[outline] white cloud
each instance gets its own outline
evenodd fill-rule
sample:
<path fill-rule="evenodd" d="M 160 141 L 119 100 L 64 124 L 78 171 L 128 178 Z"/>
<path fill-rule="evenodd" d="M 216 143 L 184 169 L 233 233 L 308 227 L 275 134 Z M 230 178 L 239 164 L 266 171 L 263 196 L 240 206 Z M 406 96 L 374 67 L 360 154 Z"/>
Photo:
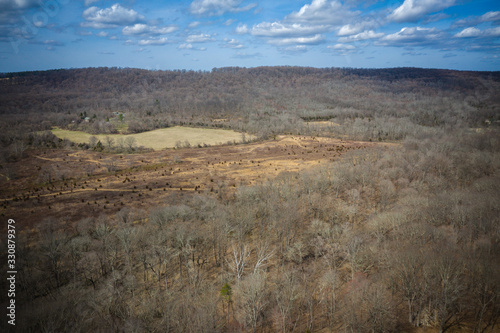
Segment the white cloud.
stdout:
<path fill-rule="evenodd" d="M 408 46 L 415 45 L 423 45 L 436 42 L 444 37 L 444 34 L 439 30 L 435 28 L 409 27 L 404 27 L 398 32 L 393 34 L 387 35 L 379 40 L 387 44 L 391 44 Z"/>
<path fill-rule="evenodd" d="M 236 33 L 240 34 L 244 34 L 249 33 L 249 30 L 247 25 L 245 24 L 240 24 L 236 29 Z"/>
<path fill-rule="evenodd" d="M 205 34 L 201 33 L 203 34 L 191 35 L 189 35 L 186 39 L 186 43 L 200 43 L 214 41 L 214 37 L 213 39 L 212 36 Z"/>
<path fill-rule="evenodd" d="M 96 36 L 101 37 L 107 37 L 108 35 L 108 33 L 103 31 L 102 31 L 98 33 L 97 32 Z"/>
<path fill-rule="evenodd" d="M 324 41 L 324 37 L 322 35 L 318 34 L 311 37 L 293 37 L 289 38 L 273 39 L 269 40 L 269 44 L 280 45 L 301 44 L 306 44 L 313 45 L 318 44 Z"/>
<path fill-rule="evenodd" d="M 363 28 L 361 25 L 357 24 L 348 24 L 341 27 L 338 32 L 337 35 L 342 36 L 346 36 L 355 34 L 360 32 L 364 29 Z"/>
<path fill-rule="evenodd" d="M 297 37 L 306 36 L 328 31 L 330 29 L 329 26 L 325 25 L 312 26 L 295 23 L 296 24 L 289 24 L 278 22 L 268 23 L 270 22 L 263 22 L 256 25 L 249 31 L 252 35 L 256 36 L 265 37 Z"/>
<path fill-rule="evenodd" d="M 353 53 L 356 51 L 356 47 L 352 45 L 339 43 L 339 44 L 327 46 L 327 48 L 332 50 L 343 55 L 345 55 Z"/>
<path fill-rule="evenodd" d="M 476 37 L 481 35 L 481 30 L 478 29 L 474 27 L 469 27 L 454 35 L 454 37 L 460 37 L 458 38 L 469 37 Z"/>
<path fill-rule="evenodd" d="M 239 34 L 248 34 L 258 37 L 266 38 L 268 43 L 276 45 L 305 44 L 318 44 L 324 42 L 325 38 L 321 34 L 333 31 L 337 25 L 344 25 L 349 20 L 359 15 L 360 12 L 351 11 L 338 0 L 312 0 L 311 3 L 304 5 L 298 10 L 286 16 L 281 20 L 270 22 L 266 21 L 254 25 L 250 28 L 245 24 L 239 24 L 235 31 Z M 279 50 L 285 50 L 284 47 Z"/>
<path fill-rule="evenodd" d="M 139 40 L 138 44 L 143 46 L 148 45 L 164 45 L 168 43 L 168 39 L 164 37 L 156 39 Z"/>
<path fill-rule="evenodd" d="M 488 29 L 486 30 L 486 34 L 491 37 L 499 37 L 500 35 L 500 27 L 495 27 L 497 28 Z"/>
<path fill-rule="evenodd" d="M 187 43 L 183 43 L 185 44 L 181 44 L 176 48 L 180 49 L 196 51 L 206 51 L 207 49 L 205 47 L 197 48 L 193 46 L 194 45 Z"/>
<path fill-rule="evenodd" d="M 351 23 L 344 25 L 338 30 L 337 35 L 340 36 L 348 36 L 358 34 L 366 30 L 371 30 L 376 28 L 380 26 L 380 23 L 370 19 L 371 20 L 358 21 L 354 23 Z"/>
<path fill-rule="evenodd" d="M 215 16 L 222 15 L 227 12 L 236 13 L 250 10 L 258 5 L 253 3 L 243 7 L 240 6 L 243 1 L 241 0 L 195 0 L 190 5 L 189 9 L 192 14 L 199 15 Z"/>
<path fill-rule="evenodd" d="M 340 42 L 348 42 L 365 40 L 370 39 L 374 39 L 382 37 L 386 34 L 382 33 L 377 33 L 372 30 L 368 30 L 370 31 L 364 31 L 360 33 L 346 37 L 342 37 L 337 40 Z"/>
<path fill-rule="evenodd" d="M 192 44 L 185 43 L 180 45 L 179 44 L 178 49 L 193 49 L 193 48 Z"/>
<path fill-rule="evenodd" d="M 493 28 L 489 29 L 481 30 L 477 28 L 473 27 L 469 27 L 454 35 L 454 37 L 460 38 L 475 37 L 499 37 L 500 35 L 500 27 Z"/>
<path fill-rule="evenodd" d="M 125 35 L 161 35 L 171 33 L 179 29 L 175 26 L 171 26 L 163 27 L 150 26 L 142 23 L 138 23 L 131 26 L 127 26 L 122 29 L 122 33 Z"/>
<path fill-rule="evenodd" d="M 479 18 L 481 22 L 498 21 L 500 20 L 500 11 L 491 11 L 486 13 Z"/>
<path fill-rule="evenodd" d="M 91 7 L 85 10 L 82 15 L 86 22 L 82 23 L 82 26 L 94 28 L 98 29 L 107 28 L 113 28 L 117 27 L 121 25 L 127 25 L 136 23 L 141 21 L 145 19 L 142 15 L 131 9 L 127 9 L 123 7 L 119 4 L 113 4 L 110 8 L 100 9 L 97 7 Z"/>
<path fill-rule="evenodd" d="M 358 12 L 352 12 L 342 5 L 340 1 L 314 0 L 309 4 L 304 5 L 298 12 L 292 13 L 285 18 L 285 21 L 315 24 L 331 24 L 336 25 L 344 23 L 348 19 L 360 13 Z"/>
<path fill-rule="evenodd" d="M 191 22 L 188 26 L 188 28 L 195 28 L 201 24 L 201 22 L 197 21 L 193 21 L 195 22 Z"/>
<path fill-rule="evenodd" d="M 455 4 L 455 0 L 405 0 L 403 4 L 394 10 L 388 17 L 389 20 L 397 22 L 413 22 L 417 21 L 427 14 L 434 13 L 452 6 Z"/>
<path fill-rule="evenodd" d="M 351 50 L 355 49 L 355 46 L 348 44 L 344 44 L 340 43 L 333 46 L 327 46 L 327 48 L 339 50 Z"/>
<path fill-rule="evenodd" d="M 478 17 L 470 17 L 466 19 L 459 20 L 453 25 L 458 26 L 470 26 L 475 25 L 486 22 L 493 22 L 500 21 L 500 11 L 490 11 Z"/>
<path fill-rule="evenodd" d="M 148 32 L 150 27 L 149 26 L 145 24 L 138 23 L 132 26 L 127 26 L 122 29 L 122 33 L 125 35 L 137 35 L 144 34 Z"/>
<path fill-rule="evenodd" d="M 226 39 L 228 38 L 224 39 L 225 43 L 223 46 L 223 47 L 236 49 L 240 49 L 244 47 L 238 40 L 234 39 Z"/>

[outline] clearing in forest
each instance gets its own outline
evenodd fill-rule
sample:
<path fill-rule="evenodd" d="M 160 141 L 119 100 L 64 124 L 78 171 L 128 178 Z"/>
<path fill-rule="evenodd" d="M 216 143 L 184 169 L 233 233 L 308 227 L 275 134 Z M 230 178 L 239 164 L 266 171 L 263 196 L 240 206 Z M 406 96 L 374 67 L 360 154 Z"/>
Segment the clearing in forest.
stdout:
<path fill-rule="evenodd" d="M 264 183 L 268 179 L 273 179 L 282 173 L 301 172 L 340 159 L 346 152 L 361 149 L 363 157 L 369 147 L 389 147 L 390 145 L 382 143 L 351 141 L 331 138 L 299 136 L 279 136 L 275 139 L 242 145 L 215 146 L 204 148 L 182 148 L 136 154 L 110 154 L 86 150 L 28 150 L 24 158 L 16 162 L 13 166 L 17 173 L 16 179 L 2 183 L 0 193 L 0 214 L 25 221 L 28 226 L 50 216 L 70 222 L 89 217 L 114 214 L 124 207 L 147 210 L 153 207 L 161 207 L 167 202 L 184 201 L 183 197 L 200 194 L 213 195 L 227 199 L 239 187 Z"/>
<path fill-rule="evenodd" d="M 243 134 L 232 130 L 197 128 L 176 126 L 135 134 L 124 134 L 94 135 L 80 131 L 73 131 L 56 128 L 52 129 L 53 134 L 62 139 L 67 139 L 76 143 L 89 143 L 90 137 L 94 136 L 104 144 L 105 137 L 107 136 L 114 139 L 116 145 L 119 138 L 124 140 L 128 137 L 133 137 L 137 146 L 141 146 L 155 150 L 160 150 L 166 148 L 174 148 L 179 141 L 183 145 L 188 142 L 191 146 L 206 145 L 217 145 L 224 144 L 228 142 L 234 142 L 238 143 L 243 141 Z M 252 139 L 252 136 L 245 134 L 246 139 Z"/>

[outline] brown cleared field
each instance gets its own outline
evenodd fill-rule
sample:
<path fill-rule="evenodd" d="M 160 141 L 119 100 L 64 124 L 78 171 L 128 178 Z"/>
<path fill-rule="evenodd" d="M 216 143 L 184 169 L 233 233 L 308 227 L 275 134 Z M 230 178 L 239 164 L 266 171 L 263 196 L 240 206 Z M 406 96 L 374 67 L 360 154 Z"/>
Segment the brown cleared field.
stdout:
<path fill-rule="evenodd" d="M 50 216 L 66 221 L 68 225 L 85 217 L 113 214 L 124 207 L 148 209 L 153 206 L 165 204 L 166 200 L 182 200 L 182 196 L 206 193 L 227 197 L 239 186 L 255 184 L 277 176 L 282 172 L 299 171 L 330 161 L 338 159 L 348 151 L 378 146 L 382 144 L 323 138 L 284 136 L 274 140 L 244 145 L 195 148 L 173 149 L 143 154 L 121 155 L 106 154 L 87 151 L 69 151 L 61 150 L 29 151 L 26 157 L 16 164 L 18 179 L 3 182 L 0 197 L 2 205 L 1 213 L 30 226 Z M 50 174 L 53 183 L 46 181 Z"/>
<path fill-rule="evenodd" d="M 106 136 L 114 139 L 116 144 L 116 139 L 125 139 L 129 137 L 135 138 L 137 146 L 141 146 L 155 150 L 161 150 L 167 148 L 171 148 L 175 147 L 177 142 L 181 142 L 183 144 L 188 141 L 191 146 L 206 145 L 217 145 L 224 144 L 228 142 L 242 142 L 242 133 L 230 130 L 220 129 L 197 128 L 176 126 L 174 127 L 164 128 L 146 132 L 134 134 L 127 134 L 93 135 L 86 132 L 65 130 L 56 127 L 52 131 L 53 134 L 62 139 L 67 139 L 76 143 L 88 143 L 90 137 L 94 136 L 103 143 Z M 254 139 L 251 135 L 245 134 L 247 139 Z"/>

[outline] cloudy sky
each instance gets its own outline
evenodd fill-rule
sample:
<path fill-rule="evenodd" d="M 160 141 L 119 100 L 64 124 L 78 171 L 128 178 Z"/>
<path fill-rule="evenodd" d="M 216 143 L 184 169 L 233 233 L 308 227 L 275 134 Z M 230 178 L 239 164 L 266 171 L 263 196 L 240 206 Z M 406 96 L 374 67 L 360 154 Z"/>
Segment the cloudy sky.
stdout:
<path fill-rule="evenodd" d="M 180 69 L 209 70 L 215 67 L 233 66 L 248 67 L 267 65 L 291 65 L 321 67 L 361 67 L 365 68 L 406 67 L 444 68 L 466 70 L 500 70 L 500 0 L 307 0 L 194 0 L 190 1 L 92 0 L 0 0 L 0 72 L 52 69 L 109 66 L 155 69 Z"/>

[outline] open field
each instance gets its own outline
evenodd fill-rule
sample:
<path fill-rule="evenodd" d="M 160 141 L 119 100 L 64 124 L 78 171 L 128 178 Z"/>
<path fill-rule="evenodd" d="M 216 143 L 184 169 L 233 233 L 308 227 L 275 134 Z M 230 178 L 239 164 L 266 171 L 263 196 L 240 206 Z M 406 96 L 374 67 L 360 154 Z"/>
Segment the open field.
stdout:
<path fill-rule="evenodd" d="M 107 154 L 85 151 L 66 151 L 60 150 L 30 151 L 27 157 L 17 163 L 18 179 L 4 183 L 0 198 L 4 205 L 1 211 L 4 215 L 19 218 L 34 225 L 48 215 L 66 220 L 68 224 L 85 217 L 115 213 L 125 206 L 132 208 L 146 208 L 164 203 L 168 196 L 198 193 L 213 193 L 219 196 L 226 196 L 239 186 L 256 184 L 274 177 L 283 172 L 301 171 L 315 165 L 338 159 L 346 152 L 352 150 L 385 145 L 325 138 L 283 136 L 276 140 L 243 145 L 201 148 L 187 148 L 142 154 L 120 155 Z"/>
<path fill-rule="evenodd" d="M 164 128 L 136 134 L 126 134 L 94 135 L 80 131 L 73 131 L 56 128 L 52 129 L 53 134 L 62 139 L 67 139 L 76 143 L 88 143 L 90 138 L 94 136 L 104 144 L 106 136 L 114 139 L 115 145 L 120 138 L 124 140 L 129 137 L 135 138 L 137 146 L 142 146 L 156 150 L 175 147 L 178 142 L 185 144 L 187 141 L 191 146 L 206 145 L 213 145 L 224 144 L 228 142 L 242 142 L 242 133 L 230 130 L 218 129 L 210 129 L 175 126 L 175 127 Z M 252 137 L 246 134 L 246 136 L 249 140 Z"/>

